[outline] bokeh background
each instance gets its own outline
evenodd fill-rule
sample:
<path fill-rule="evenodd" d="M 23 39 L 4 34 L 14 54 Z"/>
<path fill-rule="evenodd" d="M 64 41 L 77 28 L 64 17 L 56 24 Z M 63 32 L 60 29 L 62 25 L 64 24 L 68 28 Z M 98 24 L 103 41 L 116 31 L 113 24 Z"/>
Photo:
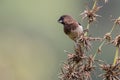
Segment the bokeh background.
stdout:
<path fill-rule="evenodd" d="M 61 24 L 57 23 L 57 19 L 62 15 L 65 14 L 69 14 L 71 15 L 83 25 L 84 29 L 86 25 L 84 21 L 81 20 L 80 14 L 85 8 L 87 4 L 92 5 L 91 0 L 0 0 L 0 80 L 59 80 L 58 76 L 60 72 L 60 68 L 62 64 L 66 59 L 67 55 L 64 51 L 65 50 L 72 52 L 73 50 L 73 41 L 68 38 L 63 32 L 63 28 Z M 97 36 L 102 37 L 105 33 L 109 31 L 113 24 L 110 19 L 111 19 L 110 15 L 114 16 L 111 18 L 117 18 L 120 14 L 120 0 L 109 0 L 109 3 L 105 4 L 104 4 L 102 0 L 101 1 L 101 5 L 103 5 L 103 7 L 98 14 L 103 16 L 97 20 L 99 21 L 93 24 L 92 23 L 90 30 L 90 34 L 93 36 Z M 109 63 L 112 63 L 113 58 L 114 54 L 114 46 L 109 46 L 108 44 L 107 49 L 104 45 L 102 54 L 97 56 L 99 58 L 104 60 Z M 120 30 L 117 26 L 114 32 L 115 33 L 119 33 Z M 93 47 L 94 49 L 90 53 L 94 53 L 95 48 L 95 47 Z M 96 46 L 100 43 L 92 43 Z"/>

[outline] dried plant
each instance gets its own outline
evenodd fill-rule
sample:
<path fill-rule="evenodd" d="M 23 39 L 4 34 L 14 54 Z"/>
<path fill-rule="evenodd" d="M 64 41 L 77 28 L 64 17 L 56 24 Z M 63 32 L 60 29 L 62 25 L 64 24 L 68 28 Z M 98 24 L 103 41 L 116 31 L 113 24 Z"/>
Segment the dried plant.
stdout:
<path fill-rule="evenodd" d="M 82 20 L 83 19 L 87 18 L 89 23 L 94 22 L 92 21 L 96 21 L 96 17 L 99 17 L 97 16 L 101 17 L 101 16 L 96 14 L 96 12 L 98 12 L 101 7 L 102 9 L 102 6 L 99 6 L 95 5 L 91 10 L 87 8 L 88 9 L 84 10 L 84 12 L 80 14 L 82 16 Z"/>
<path fill-rule="evenodd" d="M 116 36 L 115 40 L 114 38 L 114 43 L 116 47 L 120 47 L 120 35 L 119 35 L 117 36 Z"/>
<path fill-rule="evenodd" d="M 118 63 L 114 65 L 106 64 L 104 64 L 100 65 L 101 69 L 105 72 L 99 75 L 99 76 L 103 77 L 103 80 L 120 80 L 120 63 Z"/>
<path fill-rule="evenodd" d="M 113 39 L 112 35 L 111 35 L 114 29 L 117 25 L 120 25 L 120 17 L 119 17 L 116 19 L 111 20 L 114 21 L 113 25 L 110 31 L 105 34 L 102 38 L 96 37 L 92 37 L 88 36 L 88 31 L 92 22 L 96 21 L 98 16 L 100 17 L 97 13 L 102 7 L 103 6 L 98 6 L 99 0 L 94 0 L 94 3 L 92 9 L 88 9 L 88 7 L 82 14 L 81 12 L 82 19 L 88 18 L 87 19 L 88 23 L 86 29 L 86 31 L 84 31 L 83 35 L 81 35 L 79 39 L 75 42 L 74 52 L 72 53 L 68 53 L 67 57 L 68 57 L 67 61 L 65 61 L 62 68 L 61 69 L 61 74 L 59 76 L 60 80 L 93 80 L 92 75 L 93 77 L 94 73 L 96 70 L 97 69 L 101 70 L 101 74 L 97 75 L 97 76 L 102 78 L 102 80 L 120 80 L 120 58 L 119 54 L 120 42 L 120 35 L 119 35 L 114 38 Z M 116 49 L 115 56 L 113 61 L 114 62 L 110 64 L 106 63 L 105 62 L 104 60 L 96 59 L 96 55 L 102 51 L 102 46 L 106 43 L 114 44 L 114 46 Z M 97 41 L 101 42 L 96 51 L 93 56 L 91 53 L 90 55 L 91 47 L 91 41 Z M 109 2 L 107 1 L 109 0 L 104 0 L 105 3 Z M 90 54 L 87 54 L 88 53 Z"/>

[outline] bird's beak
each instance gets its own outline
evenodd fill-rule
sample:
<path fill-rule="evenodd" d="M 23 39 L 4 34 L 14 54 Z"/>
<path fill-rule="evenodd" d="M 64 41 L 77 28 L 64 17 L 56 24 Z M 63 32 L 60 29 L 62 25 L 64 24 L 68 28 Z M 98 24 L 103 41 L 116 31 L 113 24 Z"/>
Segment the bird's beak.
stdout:
<path fill-rule="evenodd" d="M 63 23 L 63 20 L 59 19 L 58 21 L 59 23 Z"/>

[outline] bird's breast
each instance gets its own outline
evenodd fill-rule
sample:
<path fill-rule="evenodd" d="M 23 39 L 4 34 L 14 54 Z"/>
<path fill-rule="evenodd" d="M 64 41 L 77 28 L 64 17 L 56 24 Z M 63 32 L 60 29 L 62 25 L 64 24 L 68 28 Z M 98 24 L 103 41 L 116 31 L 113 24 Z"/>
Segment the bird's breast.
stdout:
<path fill-rule="evenodd" d="M 71 29 L 70 33 L 68 35 L 72 40 L 76 40 L 76 39 L 80 38 L 80 37 L 83 32 L 83 30 L 82 26 L 78 25 L 80 26 L 78 27 L 77 28 L 73 30 Z"/>

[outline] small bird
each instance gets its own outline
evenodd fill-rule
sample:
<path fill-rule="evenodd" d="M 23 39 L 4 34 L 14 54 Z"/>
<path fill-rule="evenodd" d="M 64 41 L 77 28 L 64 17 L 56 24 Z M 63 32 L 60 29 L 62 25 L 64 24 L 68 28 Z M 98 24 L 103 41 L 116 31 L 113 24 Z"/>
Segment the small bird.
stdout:
<path fill-rule="evenodd" d="M 83 34 L 83 28 L 80 23 L 79 23 L 69 15 L 62 15 L 58 20 L 59 23 L 63 24 L 64 28 L 64 33 L 70 37 L 70 38 L 76 42 Z"/>

